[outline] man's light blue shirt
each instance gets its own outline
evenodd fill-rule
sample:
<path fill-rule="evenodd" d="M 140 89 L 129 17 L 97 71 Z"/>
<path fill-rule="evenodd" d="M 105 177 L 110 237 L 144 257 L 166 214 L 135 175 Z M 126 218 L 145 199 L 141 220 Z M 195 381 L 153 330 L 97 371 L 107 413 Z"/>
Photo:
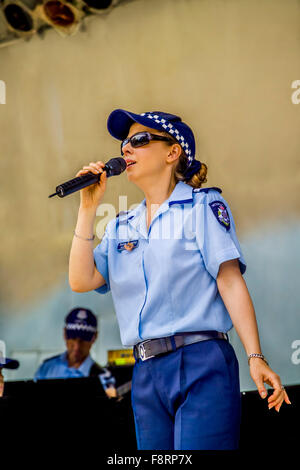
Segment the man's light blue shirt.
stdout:
<path fill-rule="evenodd" d="M 102 294 L 111 290 L 114 305 L 119 324 L 121 339 L 124 346 L 131 346 L 143 340 L 168 336 L 181 332 L 212 330 L 226 332 L 232 328 L 232 321 L 217 288 L 216 281 L 220 264 L 230 259 L 238 259 L 241 273 L 245 273 L 246 265 L 235 230 L 235 225 L 229 206 L 216 188 L 204 188 L 200 191 L 180 181 L 175 187 L 169 198 L 157 208 L 148 231 L 146 221 L 146 200 L 144 199 L 135 209 L 119 215 L 108 223 L 102 241 L 94 250 L 94 258 L 97 269 L 106 280 L 106 284 L 95 291 Z M 124 243 L 133 241 L 134 247 L 131 251 L 124 249 Z"/>
<path fill-rule="evenodd" d="M 89 354 L 79 368 L 69 367 L 67 357 L 67 352 L 65 352 L 60 355 L 48 359 L 43 362 L 36 372 L 34 377 L 35 379 L 68 378 L 84 377 L 88 377 L 91 368 L 94 363 L 94 361 Z"/>
<path fill-rule="evenodd" d="M 74 378 L 87 377 L 89 376 L 91 368 L 95 362 L 89 354 L 79 368 L 69 367 L 67 357 L 67 351 L 66 351 L 60 355 L 47 359 L 42 363 L 36 372 L 34 376 L 34 380 L 49 379 Z M 102 367 L 102 373 L 99 374 L 99 378 L 104 390 L 111 386 L 115 386 L 116 380 L 108 369 Z"/>

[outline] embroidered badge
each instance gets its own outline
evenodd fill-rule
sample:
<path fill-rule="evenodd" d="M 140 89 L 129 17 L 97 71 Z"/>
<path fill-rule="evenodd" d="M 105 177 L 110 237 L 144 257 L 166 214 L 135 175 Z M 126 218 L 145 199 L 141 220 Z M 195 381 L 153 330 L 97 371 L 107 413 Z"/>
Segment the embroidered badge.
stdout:
<path fill-rule="evenodd" d="M 131 241 L 121 242 L 119 243 L 117 247 L 117 250 L 121 252 L 122 251 L 124 250 L 131 251 L 138 246 L 138 244 L 139 240 L 129 240 Z"/>
<path fill-rule="evenodd" d="M 230 221 L 229 214 L 228 214 L 226 206 L 223 202 L 219 201 L 214 201 L 210 203 L 209 204 L 216 218 L 220 224 L 221 225 L 226 228 L 227 231 L 231 230 L 230 229 Z"/>

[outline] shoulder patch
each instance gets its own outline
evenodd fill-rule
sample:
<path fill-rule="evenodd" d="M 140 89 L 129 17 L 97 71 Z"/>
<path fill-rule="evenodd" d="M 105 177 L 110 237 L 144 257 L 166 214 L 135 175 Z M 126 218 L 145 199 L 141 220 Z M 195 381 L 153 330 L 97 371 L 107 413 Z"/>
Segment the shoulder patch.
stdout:
<path fill-rule="evenodd" d="M 211 187 L 209 188 L 193 188 L 193 192 L 203 192 L 207 193 L 211 190 L 215 190 L 219 192 L 220 193 L 222 193 L 222 190 L 220 188 L 216 187 Z"/>
<path fill-rule="evenodd" d="M 219 222 L 221 226 L 225 227 L 228 232 L 230 229 L 230 218 L 225 204 L 221 201 L 214 201 L 210 203 L 209 204 L 209 205 L 218 222 Z"/>

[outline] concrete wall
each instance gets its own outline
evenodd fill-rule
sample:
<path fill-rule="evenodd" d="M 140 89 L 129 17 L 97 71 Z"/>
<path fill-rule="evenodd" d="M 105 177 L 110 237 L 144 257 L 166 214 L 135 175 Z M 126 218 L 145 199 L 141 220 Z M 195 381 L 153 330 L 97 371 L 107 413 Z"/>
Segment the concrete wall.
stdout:
<path fill-rule="evenodd" d="M 220 186 L 234 214 L 238 236 L 248 264 L 245 278 L 255 305 L 264 353 L 269 356 L 270 362 L 286 383 L 299 383 L 299 370 L 296 340 L 300 347 L 299 320 L 300 167 L 299 162 L 300 134 L 300 106 L 292 102 L 292 82 L 300 78 L 300 2 L 279 0 L 136 0 L 119 6 L 103 17 L 95 16 L 88 22 L 87 31 L 63 39 L 55 30 L 48 31 L 43 39 L 35 35 L 31 40 L 0 49 L 0 79 L 6 83 L 6 105 L 0 105 L 1 182 L 0 187 L 1 244 L 0 295 L 0 337 L 6 341 L 8 352 L 24 359 L 22 368 L 9 377 L 30 377 L 41 358 L 62 349 L 61 329 L 64 316 L 73 306 L 84 305 L 92 308 L 99 317 L 102 329 L 94 354 L 100 362 L 106 363 L 106 349 L 121 347 L 110 295 L 72 293 L 67 282 L 68 256 L 77 214 L 79 195 L 49 199 L 57 184 L 71 178 L 85 164 L 119 155 L 119 142 L 111 138 L 106 129 L 106 118 L 114 108 L 125 108 L 136 112 L 163 110 L 180 115 L 193 128 L 197 143 L 197 157 L 208 165 L 208 186 Z M 113 203 L 118 213 L 120 195 L 128 195 L 128 206 L 141 200 L 144 196 L 123 174 L 109 180 L 104 202 Z M 248 389 L 253 387 L 239 340 L 233 331 L 231 336 L 240 360 L 242 388 Z"/>

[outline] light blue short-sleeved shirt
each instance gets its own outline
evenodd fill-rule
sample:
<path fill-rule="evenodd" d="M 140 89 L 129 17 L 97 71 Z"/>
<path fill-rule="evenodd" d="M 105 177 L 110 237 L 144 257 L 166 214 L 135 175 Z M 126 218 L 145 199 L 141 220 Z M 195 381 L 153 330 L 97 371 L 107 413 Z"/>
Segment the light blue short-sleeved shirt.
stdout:
<path fill-rule="evenodd" d="M 124 346 L 130 346 L 147 339 L 169 336 L 176 333 L 209 330 L 226 332 L 232 328 L 232 321 L 217 288 L 216 281 L 220 264 L 227 260 L 238 259 L 241 273 L 245 273 L 246 265 L 236 233 L 234 221 L 229 206 L 217 188 L 194 189 L 180 180 L 175 187 L 170 197 L 159 206 L 148 230 L 146 222 L 146 203 L 145 199 L 133 210 L 121 214 L 108 223 L 102 241 L 94 250 L 94 258 L 97 269 L 106 280 L 106 284 L 95 290 L 102 294 L 111 291 L 120 330 L 121 340 Z M 128 250 L 123 246 L 128 242 L 132 242 L 133 249 Z"/>
<path fill-rule="evenodd" d="M 65 352 L 60 355 L 47 359 L 40 365 L 34 376 L 35 380 L 47 379 L 68 378 L 73 378 L 88 377 L 90 372 L 91 368 L 95 362 L 89 354 L 87 357 L 78 368 L 69 367 L 67 357 L 67 352 Z M 110 371 L 105 368 L 102 368 L 104 372 L 99 374 L 99 378 L 104 388 L 105 389 L 112 385 L 114 386 L 116 382 Z"/>

